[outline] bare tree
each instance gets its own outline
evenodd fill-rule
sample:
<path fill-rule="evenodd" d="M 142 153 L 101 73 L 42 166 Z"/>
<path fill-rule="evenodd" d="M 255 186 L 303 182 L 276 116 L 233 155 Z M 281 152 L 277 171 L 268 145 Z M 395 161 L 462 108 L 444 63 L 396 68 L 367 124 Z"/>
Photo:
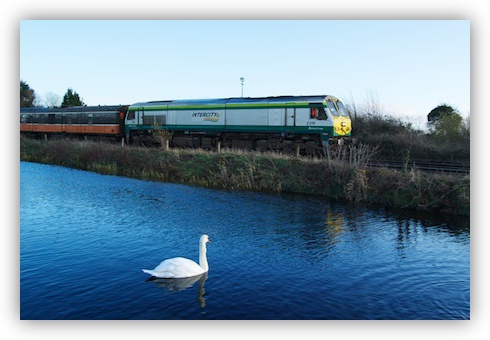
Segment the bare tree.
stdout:
<path fill-rule="evenodd" d="M 366 100 L 364 106 L 365 113 L 368 115 L 375 116 L 382 116 L 383 110 L 383 108 L 381 104 L 377 93 L 375 90 L 370 90 L 366 95 Z"/>
<path fill-rule="evenodd" d="M 61 96 L 58 95 L 52 92 L 47 92 L 45 95 L 45 103 L 47 107 L 51 108 L 55 107 L 59 107 L 61 102 Z"/>
<path fill-rule="evenodd" d="M 380 102 L 378 94 L 375 90 L 368 90 L 366 94 L 364 101 L 360 105 L 356 104 L 356 100 L 354 98 L 352 94 L 350 94 L 350 98 L 344 102 L 352 118 L 357 119 L 358 115 L 365 116 L 383 116 L 383 107 Z"/>
<path fill-rule="evenodd" d="M 34 107 L 42 107 L 44 104 L 43 100 L 39 97 L 36 96 L 33 102 Z"/>

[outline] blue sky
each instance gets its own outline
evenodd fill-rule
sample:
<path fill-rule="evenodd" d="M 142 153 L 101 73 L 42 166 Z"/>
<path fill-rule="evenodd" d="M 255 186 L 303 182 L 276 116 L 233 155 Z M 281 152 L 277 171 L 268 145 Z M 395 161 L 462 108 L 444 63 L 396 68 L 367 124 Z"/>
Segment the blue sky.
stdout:
<path fill-rule="evenodd" d="M 70 20 L 66 21 L 22 20 L 20 24 L 20 78 L 28 83 L 42 101 L 48 92 L 62 96 L 69 87 L 76 91 L 87 105 L 129 104 L 141 101 L 171 99 L 232 97 L 241 95 L 240 77 L 245 77 L 244 96 L 263 96 L 317 94 L 330 94 L 361 107 L 367 102 L 377 101 L 383 113 L 425 124 L 425 116 L 437 105 L 445 103 L 457 108 L 465 117 L 470 111 L 470 20 L 464 20 L 259 20 L 218 20 L 96 21 Z"/>

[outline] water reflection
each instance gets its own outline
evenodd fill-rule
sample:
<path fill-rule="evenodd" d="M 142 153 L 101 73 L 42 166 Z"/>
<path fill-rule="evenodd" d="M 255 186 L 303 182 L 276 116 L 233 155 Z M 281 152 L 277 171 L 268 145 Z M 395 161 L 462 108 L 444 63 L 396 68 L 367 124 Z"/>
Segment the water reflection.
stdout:
<path fill-rule="evenodd" d="M 171 279 L 159 278 L 153 276 L 146 280 L 146 282 L 151 282 L 155 283 L 158 287 L 165 288 L 172 292 L 179 292 L 187 289 L 192 287 L 198 281 L 198 289 L 197 300 L 200 307 L 204 308 L 206 304 L 206 299 L 204 298 L 205 292 L 204 285 L 208 277 L 208 273 L 203 274 L 186 278 L 175 278 Z"/>
<path fill-rule="evenodd" d="M 426 231 L 437 229 L 437 231 L 448 233 L 452 236 L 469 235 L 470 231 L 470 220 L 468 217 L 456 215 L 448 215 L 429 213 L 407 210 L 393 210 L 384 214 L 390 215 L 395 219 L 401 222 L 407 221 L 418 224 Z"/>
<path fill-rule="evenodd" d="M 341 212 L 336 211 L 329 206 L 324 216 L 320 214 L 316 216 L 316 220 L 311 219 L 310 223 L 301 223 L 299 238 L 300 242 L 304 244 L 299 248 L 304 248 L 306 252 L 311 254 L 312 250 L 316 257 L 320 253 L 328 254 L 335 250 L 337 244 L 342 241 L 343 234 L 346 230 L 345 226 L 346 224 L 344 216 Z"/>
<path fill-rule="evenodd" d="M 344 215 L 339 212 L 335 212 L 329 208 L 326 215 L 325 222 L 325 231 L 331 243 L 334 244 L 338 242 L 337 238 L 338 239 L 345 230 L 345 226 Z"/>
<path fill-rule="evenodd" d="M 401 221 L 400 219 L 397 223 L 398 228 L 397 229 L 396 248 L 398 252 L 401 259 L 405 259 L 406 257 L 405 248 L 410 244 L 411 240 L 411 233 L 415 233 L 416 232 L 415 228 L 412 228 L 409 220 Z"/>
<path fill-rule="evenodd" d="M 278 222 L 275 232 L 279 237 L 274 238 L 281 243 L 281 247 L 285 249 L 294 241 L 294 246 L 301 256 L 306 256 L 310 262 L 321 261 L 326 257 L 335 255 L 343 251 L 347 243 L 356 246 L 360 251 L 373 247 L 383 247 L 384 251 L 397 253 L 399 259 L 404 259 L 408 256 L 412 256 L 412 250 L 421 242 L 429 237 L 440 237 L 447 234 L 454 242 L 467 242 L 470 232 L 469 219 L 464 217 L 433 214 L 420 212 L 391 210 L 354 205 L 341 206 L 330 202 L 321 203 L 318 199 L 309 201 L 305 200 L 298 202 L 291 198 L 296 207 L 285 214 L 271 210 L 267 210 Z M 292 232 L 297 232 L 298 237 L 293 239 L 289 237 Z M 315 209 L 310 208 L 315 205 Z"/>

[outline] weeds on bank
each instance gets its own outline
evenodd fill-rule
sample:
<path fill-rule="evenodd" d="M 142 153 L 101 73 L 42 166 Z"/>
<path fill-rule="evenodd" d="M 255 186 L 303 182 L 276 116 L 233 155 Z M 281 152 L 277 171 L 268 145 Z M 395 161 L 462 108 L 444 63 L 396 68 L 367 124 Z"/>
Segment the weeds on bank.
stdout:
<path fill-rule="evenodd" d="M 45 141 L 21 138 L 20 149 L 21 160 L 60 165 L 102 173 L 143 179 L 186 184 L 219 189 L 293 193 L 324 196 L 332 199 L 353 202 L 373 203 L 395 208 L 407 208 L 428 211 L 437 211 L 465 215 L 469 215 L 470 203 L 470 176 L 422 173 L 414 169 L 410 171 L 402 172 L 381 168 L 367 168 L 367 162 L 376 150 L 363 145 L 346 149 L 334 158 L 304 158 L 276 153 L 250 152 L 239 150 L 223 150 L 219 153 L 195 149 L 163 149 L 115 145 L 101 142 L 60 140 Z"/>

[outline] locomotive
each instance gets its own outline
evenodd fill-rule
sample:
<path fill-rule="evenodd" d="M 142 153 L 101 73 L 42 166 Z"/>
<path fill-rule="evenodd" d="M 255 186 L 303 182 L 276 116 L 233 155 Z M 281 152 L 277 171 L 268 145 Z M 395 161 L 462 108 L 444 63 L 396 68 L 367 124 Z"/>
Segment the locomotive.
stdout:
<path fill-rule="evenodd" d="M 147 144 L 159 143 L 155 136 L 162 132 L 166 132 L 171 146 L 212 149 L 220 147 L 256 150 L 296 151 L 305 154 L 320 153 L 331 145 L 343 144 L 351 135 L 351 121 L 348 113 L 341 101 L 334 96 L 317 95 L 313 96 L 289 96 L 178 100 L 150 101 L 121 106 L 72 107 L 51 109 L 43 108 L 20 108 L 21 133 L 42 134 L 46 138 L 54 134 L 108 137 L 119 138 L 126 143 Z"/>

